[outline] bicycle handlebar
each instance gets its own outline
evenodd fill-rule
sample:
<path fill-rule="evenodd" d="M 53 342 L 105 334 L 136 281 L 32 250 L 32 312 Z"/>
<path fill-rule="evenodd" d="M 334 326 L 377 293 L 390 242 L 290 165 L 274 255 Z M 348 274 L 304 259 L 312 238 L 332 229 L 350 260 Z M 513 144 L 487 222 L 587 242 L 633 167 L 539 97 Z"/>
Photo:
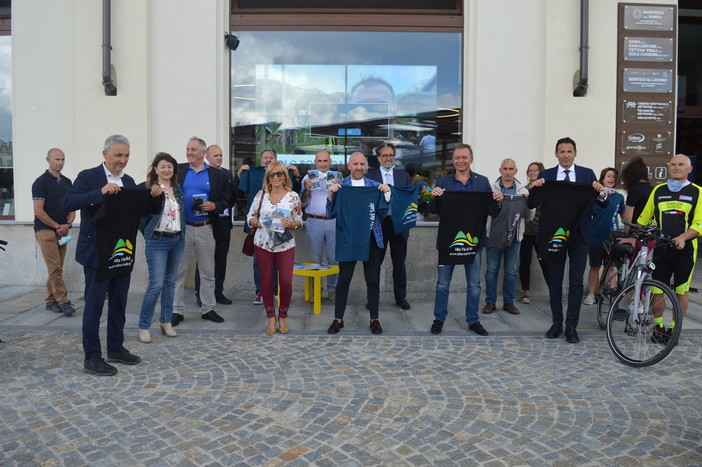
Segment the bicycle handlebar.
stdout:
<path fill-rule="evenodd" d="M 625 221 L 621 222 L 631 228 L 631 233 L 637 240 L 646 241 L 650 241 L 652 240 L 657 242 L 656 246 L 662 246 L 672 244 L 672 238 L 668 235 L 662 232 L 662 230 L 653 225 L 643 226 Z"/>

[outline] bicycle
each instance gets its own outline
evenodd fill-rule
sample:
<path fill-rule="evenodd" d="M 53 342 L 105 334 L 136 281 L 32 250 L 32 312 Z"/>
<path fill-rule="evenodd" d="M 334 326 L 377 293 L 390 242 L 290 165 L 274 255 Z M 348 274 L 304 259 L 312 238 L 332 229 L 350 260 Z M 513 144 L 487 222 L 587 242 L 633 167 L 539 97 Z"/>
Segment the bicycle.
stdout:
<path fill-rule="evenodd" d="M 633 266 L 631 259 L 635 254 L 634 246 L 626 243 L 619 243 L 620 239 L 629 237 L 628 234 L 622 231 L 612 231 L 608 239 L 603 243 L 603 250 L 604 260 L 599 282 L 599 288 L 596 295 L 597 309 L 597 319 L 600 329 L 606 330 L 606 318 L 613 303 L 615 298 L 622 289 L 628 274 Z"/>
<path fill-rule="evenodd" d="M 633 236 L 641 242 L 641 247 L 628 269 L 626 276 L 623 280 L 621 289 L 614 299 L 607 316 L 606 327 L 607 341 L 612 351 L 619 360 L 632 367 L 643 367 L 655 364 L 664 359 L 677 344 L 682 325 L 682 310 L 677 296 L 670 286 L 652 278 L 650 273 L 656 268 L 652 258 L 655 250 L 672 244 L 672 239 L 654 226 L 642 227 L 628 223 L 624 223 L 630 226 Z M 662 319 L 663 326 L 656 325 L 655 317 Z M 665 330 L 665 323 L 674 323 L 674 327 Z"/>

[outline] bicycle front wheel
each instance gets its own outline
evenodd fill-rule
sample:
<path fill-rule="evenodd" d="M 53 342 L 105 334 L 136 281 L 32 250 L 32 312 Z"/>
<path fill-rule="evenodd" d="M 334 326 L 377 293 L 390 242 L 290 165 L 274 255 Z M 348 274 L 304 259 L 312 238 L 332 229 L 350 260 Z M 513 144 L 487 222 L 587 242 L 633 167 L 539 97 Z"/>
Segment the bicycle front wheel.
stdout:
<path fill-rule="evenodd" d="M 634 313 L 637 302 L 636 284 L 624 288 L 617 296 L 608 314 L 606 331 L 608 343 L 615 356 L 625 364 L 635 367 L 649 366 L 659 362 L 667 356 L 677 344 L 682 325 L 682 314 L 680 305 L 676 295 L 670 287 L 657 280 L 647 279 L 642 283 L 638 297 L 638 314 Z M 655 326 L 654 317 L 662 317 L 663 327 Z M 674 328 L 670 328 L 671 321 L 675 323 Z"/>
<path fill-rule="evenodd" d="M 618 278 L 620 263 L 612 259 L 607 259 L 604 264 L 600 276 L 600 280 L 597 301 L 597 319 L 600 329 L 605 330 L 606 326 L 607 316 L 613 302 L 619 290 Z"/>

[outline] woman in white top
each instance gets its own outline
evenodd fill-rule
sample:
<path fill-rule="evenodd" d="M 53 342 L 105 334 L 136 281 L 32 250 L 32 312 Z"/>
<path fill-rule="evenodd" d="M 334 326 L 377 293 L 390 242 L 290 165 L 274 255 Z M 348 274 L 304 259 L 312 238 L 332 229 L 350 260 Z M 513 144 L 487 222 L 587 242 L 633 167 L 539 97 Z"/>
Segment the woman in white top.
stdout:
<path fill-rule="evenodd" d="M 171 326 L 176 275 L 184 248 L 185 219 L 184 210 L 184 195 L 182 189 L 177 183 L 177 161 L 169 154 L 160 152 L 155 157 L 149 169 L 146 182 L 142 186 L 150 187 L 158 183 L 164 193 L 163 208 L 161 212 L 143 217 L 139 227 L 145 239 L 145 252 L 149 273 L 149 283 L 142 302 L 139 324 L 139 337 L 141 342 L 146 343 L 151 342 L 150 328 L 157 299 L 161 296 L 161 305 L 160 326 L 162 333 L 168 337 L 178 336 Z"/>
<path fill-rule="evenodd" d="M 276 318 L 273 286 L 275 266 L 277 265 L 280 290 L 280 304 L 278 312 L 279 331 L 285 335 L 288 331 L 286 320 L 292 292 L 292 278 L 295 250 L 295 241 L 292 231 L 302 228 L 303 223 L 300 199 L 298 194 L 292 190 L 292 186 L 287 167 L 279 160 L 268 165 L 263 179 L 263 190 L 259 191 L 252 202 L 247 218 L 248 225 L 257 229 L 254 239 L 254 251 L 261 275 L 262 295 L 268 321 L 266 332 L 269 335 L 276 333 Z"/>

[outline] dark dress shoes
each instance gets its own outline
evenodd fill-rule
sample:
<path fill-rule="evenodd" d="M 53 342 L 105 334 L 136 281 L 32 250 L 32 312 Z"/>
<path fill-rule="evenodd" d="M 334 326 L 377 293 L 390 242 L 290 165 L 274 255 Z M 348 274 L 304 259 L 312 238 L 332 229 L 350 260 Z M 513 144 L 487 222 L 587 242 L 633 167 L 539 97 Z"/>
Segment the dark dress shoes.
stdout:
<path fill-rule="evenodd" d="M 344 324 L 343 320 L 338 320 L 334 319 L 327 331 L 330 334 L 335 334 L 339 332 L 344 326 Z"/>
<path fill-rule="evenodd" d="M 561 325 L 557 325 L 553 324 L 549 329 L 546 334 L 546 338 L 551 339 L 555 339 L 559 337 L 562 332 L 562 327 Z"/>
<path fill-rule="evenodd" d="M 382 334 L 383 331 L 378 319 L 372 319 L 369 324 L 370 330 L 372 334 Z"/>
<path fill-rule="evenodd" d="M 396 300 L 396 303 L 401 309 L 406 310 L 412 309 L 406 298 L 401 298 L 403 299 Z"/>
<path fill-rule="evenodd" d="M 441 321 L 437 319 L 435 319 L 430 329 L 430 333 L 433 334 L 438 334 L 442 332 L 442 327 L 443 329 L 444 322 Z"/>
<path fill-rule="evenodd" d="M 92 358 L 85 358 L 84 363 L 84 373 L 90 374 L 98 376 L 111 376 L 115 375 L 119 371 L 115 367 L 105 362 L 104 358 L 98 357 Z"/>
<path fill-rule="evenodd" d="M 108 355 L 107 362 L 114 363 L 120 363 L 128 365 L 135 365 L 141 362 L 141 358 L 138 356 L 132 354 L 126 349 L 123 347 L 118 351 L 108 351 Z"/>
<path fill-rule="evenodd" d="M 478 320 L 474 323 L 468 326 L 469 330 L 470 330 L 481 336 L 488 336 L 488 332 L 487 331 Z"/>
<path fill-rule="evenodd" d="M 233 303 L 232 301 L 222 294 L 223 295 L 220 295 L 216 296 L 216 302 L 220 304 L 222 304 L 229 305 Z"/>
<path fill-rule="evenodd" d="M 215 310 L 211 310 L 201 316 L 202 320 L 209 320 L 216 323 L 221 323 L 225 320 L 214 311 Z"/>
<path fill-rule="evenodd" d="M 579 342 L 579 338 L 577 332 L 575 328 L 571 326 L 567 326 L 564 334 L 566 342 L 571 343 L 577 343 Z"/>
<path fill-rule="evenodd" d="M 173 327 L 177 327 L 180 322 L 184 321 L 184 318 L 182 314 L 178 313 L 174 313 L 172 314 L 171 323 Z"/>

